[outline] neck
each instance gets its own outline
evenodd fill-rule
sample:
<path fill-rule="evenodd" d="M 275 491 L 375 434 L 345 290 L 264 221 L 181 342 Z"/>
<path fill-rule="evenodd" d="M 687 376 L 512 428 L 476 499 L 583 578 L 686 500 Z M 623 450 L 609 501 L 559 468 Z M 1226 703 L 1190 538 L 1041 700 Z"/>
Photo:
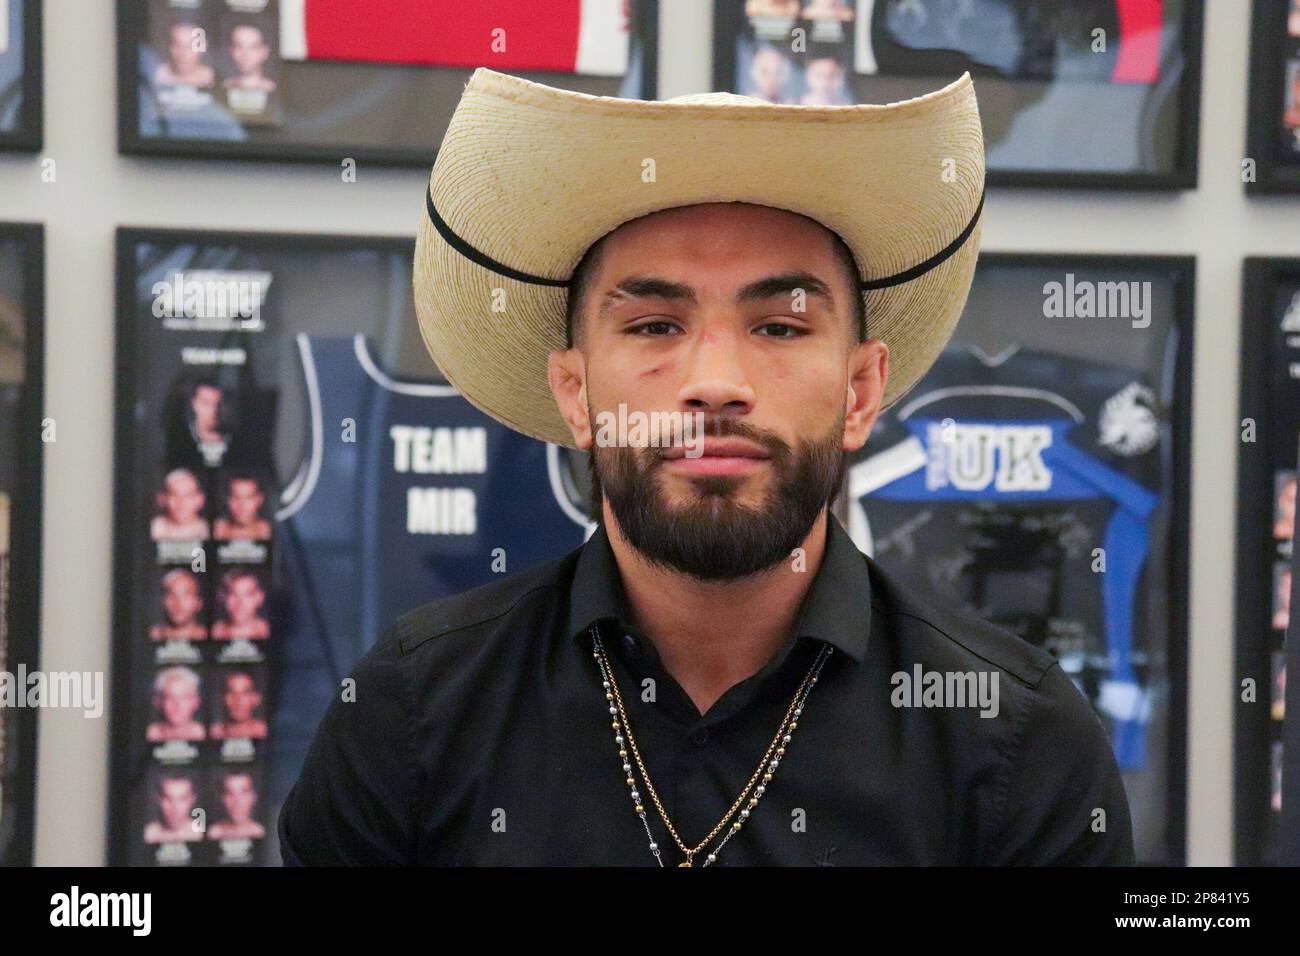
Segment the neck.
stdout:
<path fill-rule="evenodd" d="M 804 560 L 795 572 L 792 558 L 751 577 L 729 581 L 705 581 L 649 562 L 626 540 L 607 502 L 603 506 L 606 529 L 635 622 L 653 643 L 667 672 L 680 684 L 702 715 L 731 687 L 757 672 L 769 661 L 792 631 L 798 609 L 819 569 L 825 550 L 828 512 L 823 508 L 802 543 Z"/>

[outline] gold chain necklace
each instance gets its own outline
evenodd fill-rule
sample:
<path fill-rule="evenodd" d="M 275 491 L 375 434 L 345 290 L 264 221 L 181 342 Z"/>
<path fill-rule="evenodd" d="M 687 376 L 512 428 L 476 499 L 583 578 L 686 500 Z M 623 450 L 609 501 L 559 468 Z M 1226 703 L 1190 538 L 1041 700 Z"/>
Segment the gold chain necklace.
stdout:
<path fill-rule="evenodd" d="M 600 669 L 619 756 L 636 813 L 646 830 L 650 849 L 660 866 L 664 866 L 661 851 L 650 830 L 647 816 L 629 759 L 629 751 L 644 781 L 645 786 L 666 828 L 686 859 L 678 867 L 691 867 L 696 856 L 726 827 L 729 832 L 705 858 L 704 867 L 713 864 L 722 848 L 750 817 L 771 781 L 798 725 L 798 719 L 825 662 L 833 650 L 830 644 L 824 643 L 792 699 L 772 741 L 736 800 L 709 834 L 694 848 L 687 847 L 672 823 L 651 781 L 634 738 L 621 695 L 597 628 L 593 623 L 590 630 L 593 638 L 593 655 Z M 739 814 L 739 820 L 731 821 L 748 796 L 748 805 Z"/>

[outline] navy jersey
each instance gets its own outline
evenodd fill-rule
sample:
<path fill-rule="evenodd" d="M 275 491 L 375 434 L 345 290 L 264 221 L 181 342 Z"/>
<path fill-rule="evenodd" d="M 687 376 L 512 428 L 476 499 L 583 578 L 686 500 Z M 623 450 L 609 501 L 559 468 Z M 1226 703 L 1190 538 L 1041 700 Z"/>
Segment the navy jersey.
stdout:
<path fill-rule="evenodd" d="M 0 455 L 0 672 L 13 672 L 16 662 L 10 659 L 9 645 L 11 605 L 11 503 L 16 484 L 15 457 L 6 450 L 17 448 L 19 386 L 0 382 L 0 448 L 7 452 Z M 10 718 L 9 708 L 0 705 L 0 861 L 9 862 L 16 821 L 11 795 L 18 769 L 17 721 Z"/>
<path fill-rule="evenodd" d="M 914 392 L 882 418 L 862 460 L 849 468 L 850 532 L 858 546 L 885 564 L 1052 652 L 1109 723 L 1120 768 L 1138 770 L 1145 762 L 1145 726 L 1150 710 L 1146 654 L 1138 638 L 1154 513 L 1159 503 L 1162 434 L 1152 391 L 1131 370 L 1045 353 L 1014 349 L 992 360 L 965 347 L 950 347 Z"/>
<path fill-rule="evenodd" d="M 475 408 L 453 386 L 396 382 L 373 363 L 363 337 L 299 337 L 298 343 L 311 411 L 311 451 L 301 471 L 285 490 L 276 523 L 276 584 L 280 598 L 272 640 L 272 662 L 279 677 L 271 736 L 278 780 L 289 785 L 326 706 L 340 693 L 340 682 L 385 628 L 406 611 L 556 558 L 581 545 L 594 526 L 564 491 L 559 448 L 516 433 Z"/>
<path fill-rule="evenodd" d="M 855 57 L 858 72 L 892 75 L 954 75 L 964 71 L 1016 79 L 1051 80 L 1063 78 L 1121 83 L 1153 83 L 1158 79 L 1163 0 L 1072 0 L 1071 4 L 1050 0 L 859 0 Z M 1094 49 L 1094 30 L 1104 30 L 1105 50 Z"/>

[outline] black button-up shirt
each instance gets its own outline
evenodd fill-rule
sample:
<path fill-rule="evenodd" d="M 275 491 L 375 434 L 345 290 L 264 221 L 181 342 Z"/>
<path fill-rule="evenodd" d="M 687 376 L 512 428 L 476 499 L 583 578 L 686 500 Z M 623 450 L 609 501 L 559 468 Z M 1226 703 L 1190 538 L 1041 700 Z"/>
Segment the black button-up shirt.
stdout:
<path fill-rule="evenodd" d="M 355 700 L 337 700 L 324 717 L 297 783 L 280 811 L 278 827 L 283 860 L 289 864 L 658 865 L 634 808 L 592 645 L 598 627 L 652 783 L 683 842 L 693 848 L 715 827 L 750 779 L 823 642 L 833 647 L 770 785 L 751 816 L 720 852 L 715 865 L 1006 864 L 1132 864 L 1131 818 L 1118 770 L 1099 718 L 1049 654 L 972 616 L 920 603 L 855 547 L 837 520 L 830 518 L 825 553 L 786 642 L 760 671 L 727 690 L 703 715 L 661 663 L 653 643 L 634 626 L 605 528 L 568 557 L 416 610 L 402 617 L 355 667 Z M 998 709 L 921 694 L 931 673 L 997 676 Z M 665 866 L 683 860 L 637 772 L 634 776 Z"/>

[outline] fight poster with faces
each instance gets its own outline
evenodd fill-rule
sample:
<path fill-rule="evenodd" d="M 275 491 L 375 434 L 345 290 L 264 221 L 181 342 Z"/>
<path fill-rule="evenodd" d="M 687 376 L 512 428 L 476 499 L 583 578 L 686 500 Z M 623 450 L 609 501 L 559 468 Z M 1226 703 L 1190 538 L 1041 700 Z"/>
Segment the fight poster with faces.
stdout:
<path fill-rule="evenodd" d="M 460 0 L 118 0 L 119 141 L 122 152 L 184 156 L 370 162 L 428 166 L 433 162 L 440 139 L 473 69 L 481 66 L 588 94 L 653 99 L 655 95 L 657 0 L 494 0 L 490 3 L 465 3 Z"/>
<path fill-rule="evenodd" d="M 33 854 L 37 711 L 31 705 L 27 676 L 38 670 L 41 534 L 43 319 L 43 229 L 38 225 L 0 223 L 0 683 L 0 825 L 0 866 L 32 864 Z"/>
<path fill-rule="evenodd" d="M 1294 763 L 1284 764 L 1282 768 L 1283 779 L 1281 783 L 1281 831 L 1277 856 L 1280 863 L 1289 866 L 1300 865 L 1300 809 L 1295 795 L 1300 792 L 1300 770 Z M 1281 696 L 1283 712 L 1286 706 L 1285 668 L 1289 664 L 1293 673 L 1300 672 L 1300 615 L 1290 616 L 1290 608 L 1300 604 L 1300 551 L 1293 547 L 1288 580 L 1281 585 L 1289 587 L 1287 601 L 1288 623 L 1287 652 L 1283 655 L 1281 685 L 1277 692 Z M 1295 719 L 1286 722 L 1284 713 L 1283 749 L 1293 753 L 1300 752 L 1300 722 Z M 1293 689 L 1290 702 L 1292 713 L 1300 713 L 1300 689 Z M 1295 515 L 1295 492 L 1292 484 L 1289 504 L 1293 538 Z M 1296 443 L 1300 446 L 1300 433 Z"/>
<path fill-rule="evenodd" d="M 348 694 L 347 676 L 359 658 L 401 613 L 563 555 L 583 544 L 592 529 L 581 493 L 585 464 L 576 456 L 517 434 L 478 410 L 439 377 L 419 338 L 412 297 L 411 240 L 123 229 L 118 233 L 118 325 L 112 794 L 109 857 L 114 864 L 235 866 L 279 863 L 276 821 L 327 706 Z"/>
<path fill-rule="evenodd" d="M 1249 87 L 1247 165 L 1243 170 L 1243 178 L 1249 193 L 1300 192 L 1300 0 L 1254 0 L 1251 52 L 1251 75 Z"/>
<path fill-rule="evenodd" d="M 895 102 L 934 91 L 970 72 L 975 81 L 983 123 L 989 181 L 996 184 L 1133 188 L 1193 188 L 1196 182 L 1202 0 L 849 0 L 715 0 L 714 86 L 771 102 L 819 105 Z"/>
<path fill-rule="evenodd" d="M 42 38 L 40 0 L 0 0 L 0 150 L 38 151 L 42 143 Z"/>
<path fill-rule="evenodd" d="M 1294 639 L 1293 597 L 1300 415 L 1300 260 L 1251 258 L 1244 263 L 1241 365 L 1236 577 L 1236 668 L 1239 685 L 1235 715 L 1235 860 L 1238 865 L 1283 862 L 1281 835 L 1287 693 L 1288 628 Z"/>
<path fill-rule="evenodd" d="M 1052 653 L 1106 727 L 1130 803 L 1138 861 L 1179 865 L 1184 854 L 1187 543 L 1193 262 L 1179 257 L 983 254 L 956 335 L 925 377 L 879 419 L 865 448 L 850 459 L 846 481 L 846 526 L 858 547 L 937 602 L 954 603 Z"/>

